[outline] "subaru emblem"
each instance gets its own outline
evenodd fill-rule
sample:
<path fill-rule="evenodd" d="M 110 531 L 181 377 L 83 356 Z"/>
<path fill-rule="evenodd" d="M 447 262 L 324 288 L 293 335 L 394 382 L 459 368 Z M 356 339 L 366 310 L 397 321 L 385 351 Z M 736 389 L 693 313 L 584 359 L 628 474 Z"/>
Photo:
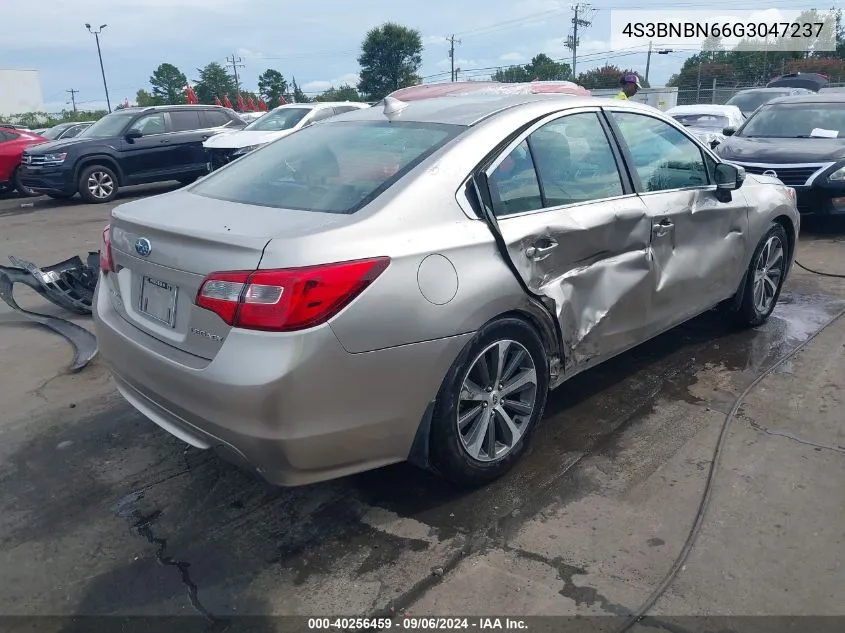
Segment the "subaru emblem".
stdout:
<path fill-rule="evenodd" d="M 146 238 L 137 238 L 137 240 L 135 243 L 135 249 L 138 254 L 143 257 L 148 257 L 152 249 L 150 241 Z"/>

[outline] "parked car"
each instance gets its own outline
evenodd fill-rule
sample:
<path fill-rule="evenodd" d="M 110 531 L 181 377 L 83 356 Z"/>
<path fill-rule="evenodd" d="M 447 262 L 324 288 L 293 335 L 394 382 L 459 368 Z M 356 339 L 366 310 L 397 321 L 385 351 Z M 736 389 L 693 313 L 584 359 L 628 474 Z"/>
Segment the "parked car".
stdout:
<path fill-rule="evenodd" d="M 257 120 L 251 123 L 241 130 L 218 136 L 210 139 L 203 144 L 207 148 L 212 170 L 216 169 L 244 155 L 257 148 L 309 125 L 341 113 L 368 107 L 366 103 L 348 102 L 317 102 L 288 104 L 276 107 Z"/>
<path fill-rule="evenodd" d="M 804 73 L 798 72 L 796 73 L 791 73 L 780 76 L 770 81 L 766 87 L 777 87 L 804 88 L 813 92 L 818 92 L 829 85 L 829 76 L 817 73 Z"/>
<path fill-rule="evenodd" d="M 251 123 L 256 120 L 260 118 L 266 114 L 266 112 L 262 112 L 240 112 L 239 115 L 247 124 Z"/>
<path fill-rule="evenodd" d="M 2 127 L 7 129 L 11 129 L 18 130 L 22 132 L 28 132 L 26 133 L 32 132 L 32 130 L 22 125 L 7 123 L 0 123 L 0 127 Z"/>
<path fill-rule="evenodd" d="M 62 123 L 47 129 L 40 134 L 50 140 L 59 140 L 69 138 L 74 138 L 94 123 L 92 120 L 88 122 L 84 122 Z"/>
<path fill-rule="evenodd" d="M 804 214 L 845 214 L 845 93 L 819 93 L 817 94 L 779 98 L 764 105 L 735 132 L 729 129 L 724 132 L 731 136 L 715 150 L 722 158 L 744 167 L 748 172 L 773 176 L 797 190 L 798 210 Z"/>
<path fill-rule="evenodd" d="M 194 447 L 217 450 L 276 484 L 295 485 L 338 477 L 408 459 L 461 484 L 479 484 L 503 475 L 522 456 L 543 413 L 547 392 L 571 377 L 718 305 L 745 326 L 758 326 L 770 316 L 791 264 L 799 226 L 793 190 L 774 179 L 744 174 L 743 168 L 721 161 L 688 130 L 653 107 L 619 100 L 523 94 L 448 97 L 404 103 L 388 97 L 382 107 L 362 109 L 306 128 L 248 154 L 182 190 L 117 206 L 103 234 L 100 277 L 93 310 L 99 349 L 124 397 L 145 416 Z"/>
<path fill-rule="evenodd" d="M 807 95 L 815 94 L 814 92 L 805 88 L 787 88 L 768 87 L 764 88 L 756 88 L 744 90 L 738 92 L 726 102 L 726 105 L 732 105 L 738 107 L 746 118 L 750 116 L 760 106 L 774 99 L 786 96 Z"/>
<path fill-rule="evenodd" d="M 21 182 L 20 166 L 24 150 L 28 147 L 46 142 L 44 138 L 34 134 L 17 129 L 6 128 L 5 124 L 0 126 L 0 194 L 13 189 L 17 190 L 21 195 L 30 196 L 35 194 Z"/>
<path fill-rule="evenodd" d="M 724 129 L 730 127 L 737 129 L 745 121 L 745 117 L 737 106 L 698 104 L 677 106 L 666 111 L 667 114 L 686 127 L 711 148 L 714 148 L 726 138 L 723 133 Z"/>
<path fill-rule="evenodd" d="M 70 198 L 77 193 L 88 203 L 105 203 L 114 199 L 122 186 L 175 180 L 187 184 L 208 172 L 208 161 L 201 143 L 224 130 L 242 128 L 246 125 L 233 110 L 218 106 L 180 105 L 120 109 L 104 117 L 73 138 L 53 141 L 24 152 L 21 179 L 25 186 L 55 198 Z"/>

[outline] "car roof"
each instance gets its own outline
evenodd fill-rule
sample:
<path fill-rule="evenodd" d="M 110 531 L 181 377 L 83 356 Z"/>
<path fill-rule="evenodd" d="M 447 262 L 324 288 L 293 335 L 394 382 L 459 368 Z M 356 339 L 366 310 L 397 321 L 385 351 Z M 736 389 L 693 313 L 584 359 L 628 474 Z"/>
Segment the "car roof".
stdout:
<path fill-rule="evenodd" d="M 835 103 L 845 105 L 845 93 L 839 92 L 830 92 L 826 93 L 816 93 L 796 95 L 785 96 L 774 99 L 765 105 L 788 103 Z"/>
<path fill-rule="evenodd" d="M 736 94 L 751 92 L 773 92 L 796 91 L 803 91 L 810 94 L 814 94 L 813 91 L 809 90 L 805 88 L 795 87 L 781 86 L 783 87 L 767 87 L 753 88 L 741 90 Z"/>
<path fill-rule="evenodd" d="M 404 103 L 404 107 L 396 120 L 470 126 L 497 113 L 524 105 L 547 102 L 550 112 L 566 107 L 572 108 L 620 105 L 620 100 L 606 99 L 555 94 L 521 94 L 504 96 L 488 95 L 447 96 L 399 103 Z M 383 101 L 372 107 L 338 115 L 337 120 L 371 120 L 381 121 L 386 120 Z M 627 100 L 623 105 L 653 113 L 657 110 L 647 105 Z"/>

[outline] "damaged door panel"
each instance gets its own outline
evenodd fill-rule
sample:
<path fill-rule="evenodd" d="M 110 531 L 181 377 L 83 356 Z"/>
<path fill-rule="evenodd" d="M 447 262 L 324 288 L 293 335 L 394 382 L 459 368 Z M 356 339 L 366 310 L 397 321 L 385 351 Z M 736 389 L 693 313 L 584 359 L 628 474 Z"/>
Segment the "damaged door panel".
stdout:
<path fill-rule="evenodd" d="M 715 161 L 680 130 L 661 120 L 643 113 L 615 111 L 609 115 L 616 129 L 636 187 L 651 219 L 651 248 L 654 260 L 655 280 L 651 302 L 651 336 L 683 322 L 732 295 L 736 290 L 745 268 L 749 204 L 742 191 L 734 191 L 730 201 L 718 200 L 713 175 Z"/>
<path fill-rule="evenodd" d="M 574 370 L 613 355 L 642 340 L 649 326 L 650 302 L 656 277 L 650 252 L 651 222 L 646 205 L 633 192 L 630 182 L 620 169 L 621 161 L 618 151 L 611 143 L 597 109 L 584 109 L 540 122 L 512 144 L 487 169 L 487 181 L 494 214 L 514 265 L 531 292 L 550 298 L 561 329 L 567 370 Z"/>

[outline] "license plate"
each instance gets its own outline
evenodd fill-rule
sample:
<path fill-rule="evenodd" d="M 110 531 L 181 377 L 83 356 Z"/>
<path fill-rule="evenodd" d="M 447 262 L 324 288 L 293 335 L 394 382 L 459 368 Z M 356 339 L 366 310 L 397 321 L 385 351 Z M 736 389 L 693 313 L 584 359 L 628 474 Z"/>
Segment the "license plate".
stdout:
<path fill-rule="evenodd" d="M 175 286 L 154 278 L 143 276 L 139 308 L 142 313 L 151 318 L 172 328 L 175 324 L 177 290 Z"/>

